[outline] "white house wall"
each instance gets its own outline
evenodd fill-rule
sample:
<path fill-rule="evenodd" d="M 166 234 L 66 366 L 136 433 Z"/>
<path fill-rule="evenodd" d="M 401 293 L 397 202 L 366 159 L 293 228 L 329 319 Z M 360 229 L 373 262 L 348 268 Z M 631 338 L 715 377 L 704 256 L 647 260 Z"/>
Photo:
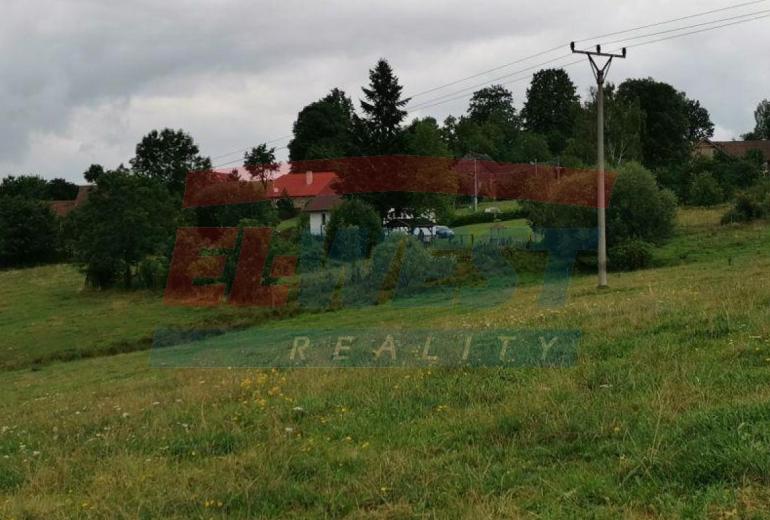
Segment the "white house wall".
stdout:
<path fill-rule="evenodd" d="M 326 212 L 311 212 L 309 215 L 309 222 L 310 232 L 312 235 L 321 236 L 324 234 L 325 229 L 324 218 L 325 214 L 325 220 L 328 224 L 328 220 L 330 217 L 330 213 Z"/>

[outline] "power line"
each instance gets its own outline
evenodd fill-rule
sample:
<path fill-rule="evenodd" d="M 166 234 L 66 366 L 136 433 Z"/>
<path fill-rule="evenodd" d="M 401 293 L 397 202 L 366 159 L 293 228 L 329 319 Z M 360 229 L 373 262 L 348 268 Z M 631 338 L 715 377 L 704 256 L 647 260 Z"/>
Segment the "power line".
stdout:
<path fill-rule="evenodd" d="M 237 159 L 222 163 L 212 166 L 212 169 L 221 167 L 233 164 L 242 162 L 241 158 Z M 283 146 L 275 148 L 276 152 L 278 150 L 286 149 L 289 147 L 286 145 Z M 242 150 L 240 151 L 244 151 L 246 150 Z M 275 142 L 276 140 L 272 141 Z"/>
<path fill-rule="evenodd" d="M 459 94 L 460 91 L 453 93 L 458 95 L 445 100 L 443 97 L 438 98 L 435 100 L 430 100 L 418 106 L 413 107 L 411 110 L 421 110 L 453 101 L 468 98 L 474 92 L 466 92 Z M 508 85 L 531 79 L 531 74 L 524 75 L 526 76 L 506 81 L 501 83 L 501 85 Z M 578 63 L 582 63 L 584 60 L 579 60 L 560 65 L 560 68 L 564 68 L 572 66 Z M 563 59 L 571 55 L 565 55 L 551 61 L 555 61 L 559 59 Z M 536 68 L 543 65 L 537 65 L 531 68 Z M 487 83 L 480 85 L 484 87 Z M 470 89 L 478 88 L 478 86 L 474 87 Z"/>
<path fill-rule="evenodd" d="M 594 36 L 579 40 L 575 40 L 575 43 L 579 43 L 617 35 L 638 30 L 650 28 L 666 24 L 716 13 L 766 2 L 768 0 L 753 0 L 755 1 L 745 2 L 707 11 L 696 13 L 689 15 L 637 27 Z"/>
<path fill-rule="evenodd" d="M 699 27 L 705 27 L 698 30 L 675 34 L 664 38 L 628 45 L 628 48 L 637 47 L 748 22 L 770 17 L 770 9 L 671 29 L 606 42 L 605 46 Z M 484 82 L 424 101 L 410 108 L 410 111 L 419 110 L 466 98 L 476 89 L 567 58 L 571 54 L 565 54 L 538 64 L 511 72 Z M 690 19 L 767 2 L 769 0 L 754 0 L 662 21 L 576 40 L 577 43 L 628 33 Z M 413 94 L 407 98 L 412 99 L 433 92 L 518 64 L 549 54 L 567 46 L 566 43 L 531 55 L 428 89 Z M 249 148 L 245 148 L 214 156 L 213 160 L 244 152 Z M 513 84 L 528 79 L 531 75 L 503 82 L 502 84 Z M 265 142 L 265 144 L 275 143 L 292 137 L 292 135 L 287 135 Z M 561 68 L 570 67 L 583 61 L 575 61 L 561 65 Z M 238 159 L 219 164 L 215 167 L 225 166 L 242 160 Z M 732 22 L 714 26 L 710 25 L 726 21 Z M 280 146 L 276 150 L 286 149 L 288 146 Z"/>
<path fill-rule="evenodd" d="M 572 54 L 566 54 L 555 58 L 503 75 L 469 87 L 443 95 L 433 99 L 428 100 L 415 106 L 410 107 L 410 111 L 433 106 L 433 102 L 439 100 L 462 93 L 468 90 L 483 87 L 491 83 L 517 75 L 530 70 L 538 68 L 569 57 Z"/>
<path fill-rule="evenodd" d="M 534 58 L 542 56 L 563 48 L 563 44 L 550 49 L 522 58 L 469 76 L 452 81 L 448 83 L 418 92 L 407 97 L 410 100 L 425 94 L 439 90 L 474 78 L 479 77 L 492 72 L 506 68 L 510 66 L 524 62 Z"/>
<path fill-rule="evenodd" d="M 219 155 L 211 158 L 211 160 L 214 160 L 229 156 L 237 153 L 241 153 L 248 150 L 248 148 L 243 148 Z M 267 141 L 262 144 L 271 144 L 292 137 L 292 135 L 287 135 Z"/>
<path fill-rule="evenodd" d="M 753 0 L 753 1 L 741 3 L 707 11 L 695 13 L 680 17 L 666 20 L 613 32 L 594 36 L 575 41 L 577 43 L 607 37 L 659 26 L 675 22 L 704 16 L 716 13 L 767 2 L 769 0 Z M 559 45 L 523 58 L 518 59 L 490 69 L 451 81 L 447 83 L 406 96 L 409 100 L 420 96 L 482 76 L 486 74 L 542 56 L 563 48 L 567 46 L 569 41 Z"/>
<path fill-rule="evenodd" d="M 687 26 L 674 28 L 629 38 L 615 40 L 601 43 L 602 46 L 616 44 L 641 38 L 655 36 L 680 31 L 680 30 L 706 26 L 725 21 L 728 21 L 750 17 L 757 15 L 770 13 L 770 9 L 763 10 L 736 16 L 704 22 Z"/>
<path fill-rule="evenodd" d="M 642 42 L 625 46 L 628 48 L 633 48 L 678 38 L 721 28 L 750 22 L 770 17 L 769 13 L 764 15 L 755 17 L 750 19 L 737 21 L 716 26 L 674 35 L 646 42 Z"/>
<path fill-rule="evenodd" d="M 734 17 L 730 17 L 692 25 L 679 27 L 679 28 L 636 36 L 620 40 L 609 42 L 609 44 L 636 40 L 676 31 L 680 31 L 706 25 L 710 26 L 698 30 L 685 32 L 654 40 L 627 45 L 628 48 L 637 47 L 721 28 L 766 18 L 770 16 L 769 10 L 763 10 Z M 428 108 L 453 101 L 466 98 L 471 95 L 473 90 L 538 67 L 558 61 L 569 56 L 568 54 L 537 65 L 516 71 L 490 80 L 484 83 L 475 85 L 441 96 L 427 100 L 413 107 L 410 107 L 410 111 Z M 514 83 L 528 79 L 530 75 L 504 82 L 503 85 Z M 575 61 L 561 65 L 562 69 L 583 61 Z M 720 22 L 734 20 L 740 17 L 738 21 L 716 25 Z M 745 20 L 746 16 L 754 17 Z M 762 16 L 753 16 L 758 14 L 762 14 Z"/>

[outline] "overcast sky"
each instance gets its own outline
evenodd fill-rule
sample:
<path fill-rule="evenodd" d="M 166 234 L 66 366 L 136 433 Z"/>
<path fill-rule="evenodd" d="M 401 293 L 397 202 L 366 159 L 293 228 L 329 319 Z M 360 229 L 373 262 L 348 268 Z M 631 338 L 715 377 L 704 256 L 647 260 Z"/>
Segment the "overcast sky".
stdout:
<path fill-rule="evenodd" d="M 740 0 L 548 1 L 475 0 L 471 1 L 392 0 L 378 3 L 355 0 L 300 1 L 296 0 L 127 1 L 95 0 L 3 0 L 0 29 L 0 176 L 30 173 L 82 182 L 82 172 L 93 162 L 111 168 L 129 160 L 139 139 L 152 128 L 182 128 L 191 133 L 203 152 L 219 164 L 240 158 L 240 154 L 221 155 L 288 134 L 298 111 L 336 86 L 344 89 L 357 104 L 368 70 L 380 56 L 389 59 L 409 95 L 564 44 L 563 49 L 414 99 L 416 105 L 568 53 L 567 42 L 736 4 Z M 609 80 L 618 83 L 628 77 L 652 77 L 670 83 L 709 109 L 720 139 L 731 139 L 753 127 L 753 109 L 762 98 L 770 98 L 770 18 L 628 50 L 628 59 L 615 62 Z M 625 35 L 606 37 L 606 41 L 770 9 L 770 1 Z M 431 115 L 439 119 L 466 111 L 466 97 L 414 112 L 409 117 Z M 585 98 L 592 80 L 587 62 L 566 68 Z M 520 108 L 529 79 L 506 84 L 514 93 L 516 105 Z M 503 83 L 523 77 L 519 74 L 498 81 Z M 550 66 L 575 60 L 572 56 Z"/>

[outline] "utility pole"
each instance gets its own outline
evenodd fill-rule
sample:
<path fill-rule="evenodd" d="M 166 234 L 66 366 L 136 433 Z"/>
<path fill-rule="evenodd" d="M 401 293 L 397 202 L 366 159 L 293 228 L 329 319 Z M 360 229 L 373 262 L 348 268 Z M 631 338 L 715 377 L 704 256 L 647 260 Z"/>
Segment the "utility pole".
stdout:
<path fill-rule="evenodd" d="M 488 155 L 474 152 L 468 152 L 462 157 L 463 165 L 466 165 L 468 160 L 473 160 L 473 204 L 474 212 L 478 212 L 479 179 L 478 181 L 478 160 L 491 161 L 492 159 Z M 482 164 L 482 169 L 486 168 L 484 164 Z"/>
<path fill-rule="evenodd" d="M 477 164 L 477 160 L 475 156 L 474 159 L 474 213 L 478 211 L 478 179 Z"/>
<path fill-rule="evenodd" d="M 597 83 L 597 146 L 598 168 L 597 190 L 598 264 L 598 287 L 607 287 L 606 214 L 605 185 L 604 128 L 604 95 L 603 91 L 604 81 L 611 65 L 613 58 L 626 58 L 626 48 L 622 48 L 621 54 L 607 53 L 602 52 L 600 45 L 596 45 L 595 50 L 576 50 L 574 41 L 570 43 L 571 52 L 587 55 Z M 603 66 L 599 67 L 593 57 L 603 57 L 607 59 Z"/>

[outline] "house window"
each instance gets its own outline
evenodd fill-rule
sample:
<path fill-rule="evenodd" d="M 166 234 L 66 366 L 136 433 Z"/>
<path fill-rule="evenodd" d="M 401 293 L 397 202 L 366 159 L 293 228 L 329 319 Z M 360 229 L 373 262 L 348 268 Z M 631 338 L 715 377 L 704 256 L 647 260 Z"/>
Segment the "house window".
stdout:
<path fill-rule="evenodd" d="M 326 213 L 322 213 L 322 225 L 325 225 L 326 223 Z"/>

